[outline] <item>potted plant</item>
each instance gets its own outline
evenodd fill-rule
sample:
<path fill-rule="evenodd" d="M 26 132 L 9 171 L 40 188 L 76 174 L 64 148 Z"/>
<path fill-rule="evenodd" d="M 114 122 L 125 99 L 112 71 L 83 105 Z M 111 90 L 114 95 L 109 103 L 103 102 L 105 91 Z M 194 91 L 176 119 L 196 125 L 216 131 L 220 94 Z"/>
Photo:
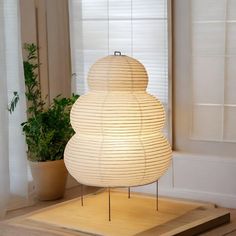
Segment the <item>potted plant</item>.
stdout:
<path fill-rule="evenodd" d="M 40 200 L 51 200 L 59 198 L 64 195 L 65 186 L 68 173 L 64 163 L 63 156 L 65 146 L 74 133 L 74 132 L 70 124 L 70 109 L 79 96 L 77 95 L 73 95 L 69 98 L 61 97 L 60 95 L 53 99 L 53 101 L 48 108 L 42 99 L 37 72 L 39 65 L 37 62 L 37 48 L 35 44 L 25 44 L 24 48 L 27 53 L 27 57 L 24 61 L 24 70 L 26 91 L 25 93 L 28 106 L 27 111 L 28 117 L 27 121 L 21 124 L 26 138 L 26 142 L 28 146 L 28 157 L 35 186 L 36 194 Z M 20 98 L 14 92 L 14 98 L 11 103 L 10 110 L 13 110 L 17 102 L 14 101 Z"/>

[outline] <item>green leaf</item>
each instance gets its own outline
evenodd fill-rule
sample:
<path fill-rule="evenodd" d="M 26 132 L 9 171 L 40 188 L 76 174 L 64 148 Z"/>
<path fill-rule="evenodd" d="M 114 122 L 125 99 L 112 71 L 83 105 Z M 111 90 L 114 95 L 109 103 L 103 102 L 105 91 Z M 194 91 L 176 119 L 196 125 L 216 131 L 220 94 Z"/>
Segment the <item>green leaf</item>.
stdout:
<path fill-rule="evenodd" d="M 19 100 L 19 96 L 18 92 L 14 91 L 13 93 L 13 97 L 8 107 L 8 111 L 9 111 L 11 115 L 12 113 L 15 109 Z"/>

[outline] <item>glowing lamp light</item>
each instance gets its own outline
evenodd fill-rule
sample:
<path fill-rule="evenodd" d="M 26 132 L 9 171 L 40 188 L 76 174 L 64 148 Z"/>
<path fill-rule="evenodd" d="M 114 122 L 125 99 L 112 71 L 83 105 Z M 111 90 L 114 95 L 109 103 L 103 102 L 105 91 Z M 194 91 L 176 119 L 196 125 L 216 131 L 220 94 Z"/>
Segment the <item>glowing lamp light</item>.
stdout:
<path fill-rule="evenodd" d="M 91 68 L 88 75 L 88 83 L 90 91 L 78 99 L 73 106 L 71 112 L 71 124 L 76 134 L 71 138 L 66 147 L 64 156 L 66 166 L 71 175 L 78 181 L 85 185 L 105 187 L 126 187 L 143 185 L 157 181 L 162 176 L 169 166 L 171 159 L 171 148 L 167 140 L 162 134 L 162 130 L 165 120 L 165 116 L 163 106 L 154 96 L 150 95 L 146 92 L 148 81 L 147 73 L 143 65 L 138 61 L 133 58 L 115 53 L 115 55 L 105 57 L 97 61 Z"/>

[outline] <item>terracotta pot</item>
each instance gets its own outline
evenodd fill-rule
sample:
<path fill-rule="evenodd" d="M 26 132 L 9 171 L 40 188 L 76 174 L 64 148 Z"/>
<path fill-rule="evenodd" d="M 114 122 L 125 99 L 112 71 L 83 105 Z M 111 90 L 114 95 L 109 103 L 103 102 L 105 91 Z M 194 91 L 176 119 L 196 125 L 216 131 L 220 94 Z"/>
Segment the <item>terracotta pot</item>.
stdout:
<path fill-rule="evenodd" d="M 65 191 L 65 187 L 68 174 L 68 172 L 65 166 L 64 161 L 65 160 L 55 160 L 57 161 L 35 162 L 29 161 L 34 182 L 36 193 L 39 200 L 54 200 L 63 197 Z"/>

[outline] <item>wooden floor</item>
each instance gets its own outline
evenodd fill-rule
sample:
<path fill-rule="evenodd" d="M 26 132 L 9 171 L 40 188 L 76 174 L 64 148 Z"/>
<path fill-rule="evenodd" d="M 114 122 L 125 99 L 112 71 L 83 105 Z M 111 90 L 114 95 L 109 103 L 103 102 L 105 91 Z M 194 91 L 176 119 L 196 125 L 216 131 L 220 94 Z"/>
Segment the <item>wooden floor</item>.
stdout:
<path fill-rule="evenodd" d="M 35 206 L 28 207 L 21 209 L 8 212 L 5 219 L 10 219 L 14 217 L 29 213 L 33 211 L 41 209 L 60 202 L 69 200 L 79 196 L 80 194 L 80 187 L 76 187 L 71 189 L 67 190 L 65 197 L 63 199 L 56 201 L 40 202 L 36 202 Z M 228 236 L 236 235 L 236 212 L 235 208 L 230 210 L 231 214 L 231 223 L 217 228 L 206 233 L 202 234 L 203 235 L 213 235 L 230 235 Z M 86 187 L 86 193 L 90 193 L 98 191 L 98 189 L 96 188 Z"/>

